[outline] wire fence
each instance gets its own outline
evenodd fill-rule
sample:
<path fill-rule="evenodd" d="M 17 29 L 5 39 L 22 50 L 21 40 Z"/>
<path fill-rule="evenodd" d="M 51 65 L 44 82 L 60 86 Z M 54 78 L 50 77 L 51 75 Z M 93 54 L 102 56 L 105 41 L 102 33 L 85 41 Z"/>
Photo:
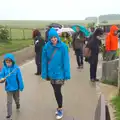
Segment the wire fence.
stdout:
<path fill-rule="evenodd" d="M 27 28 L 8 28 L 9 32 L 10 40 L 18 40 L 16 39 L 20 40 L 18 39 L 24 39 L 24 40 L 28 39 L 32 39 L 32 35 L 33 29 Z M 45 30 L 44 29 L 40 29 L 40 31 L 43 37 L 45 36 Z"/>

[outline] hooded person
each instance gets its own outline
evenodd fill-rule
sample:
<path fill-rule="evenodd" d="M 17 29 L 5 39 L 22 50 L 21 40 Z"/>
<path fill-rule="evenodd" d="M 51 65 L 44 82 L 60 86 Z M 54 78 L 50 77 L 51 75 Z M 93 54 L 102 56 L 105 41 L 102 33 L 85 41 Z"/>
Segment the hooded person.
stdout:
<path fill-rule="evenodd" d="M 56 119 L 61 119 L 63 116 L 63 112 L 62 105 L 63 99 L 61 91 L 61 88 L 65 81 L 70 79 L 70 64 L 68 48 L 66 44 L 62 42 L 57 32 L 54 28 L 51 28 L 49 32 L 49 40 L 45 46 L 44 46 L 42 54 L 42 78 L 45 79 L 50 80 L 52 86 L 54 91 L 55 96 L 58 106 L 56 113 Z"/>
<path fill-rule="evenodd" d="M 48 26 L 48 27 L 45 33 L 45 42 L 47 43 L 48 42 L 48 38 L 49 32 L 52 27 L 53 26 Z"/>
<path fill-rule="evenodd" d="M 36 55 L 35 56 L 35 60 L 37 68 L 37 73 L 36 71 L 35 75 L 41 75 L 41 65 L 42 53 L 42 49 L 45 43 L 44 39 L 42 37 L 40 32 L 38 31 L 36 34 L 34 42 L 35 47 L 35 51 Z"/>
<path fill-rule="evenodd" d="M 110 31 L 107 36 L 105 42 L 105 44 L 106 48 L 105 46 L 106 52 L 106 60 L 110 61 L 108 60 L 114 60 L 116 56 L 116 52 L 118 49 L 118 42 L 119 44 L 118 39 L 118 35 L 117 37 L 118 31 L 118 27 L 114 25 L 112 27 L 111 25 Z"/>
<path fill-rule="evenodd" d="M 87 58 L 89 63 L 90 63 L 90 79 L 92 82 L 99 81 L 96 77 L 97 68 L 98 60 L 99 49 L 102 43 L 101 42 L 103 34 L 103 30 L 101 28 L 97 28 L 93 34 L 91 39 L 86 46 L 84 55 L 86 55 L 84 56 L 89 58 Z"/>
<path fill-rule="evenodd" d="M 85 36 L 83 32 L 81 31 L 79 26 L 76 26 L 76 31 L 78 31 L 74 33 L 73 38 L 73 42 L 72 43 L 74 51 L 75 51 L 76 59 L 78 65 L 77 69 L 78 67 L 78 69 L 83 68 L 83 49 L 85 40 Z"/>
<path fill-rule="evenodd" d="M 4 83 L 5 81 L 5 89 L 7 93 L 7 114 L 6 118 L 10 118 L 10 120 L 13 118 L 11 118 L 12 114 L 12 98 L 14 98 L 16 105 L 16 109 L 19 109 L 20 107 L 19 95 L 19 91 L 23 91 L 24 87 L 24 85 L 20 69 L 18 66 L 19 65 L 16 65 L 15 59 L 13 55 L 14 54 L 9 54 L 11 53 L 7 54 L 4 57 L 3 65 L 4 65 L 1 72 L 0 73 L 0 83 Z"/>
<path fill-rule="evenodd" d="M 72 41 L 72 39 L 69 34 L 70 33 L 64 32 L 62 33 L 60 39 L 61 37 L 62 42 L 64 42 L 68 47 L 69 49 L 69 45 Z"/>

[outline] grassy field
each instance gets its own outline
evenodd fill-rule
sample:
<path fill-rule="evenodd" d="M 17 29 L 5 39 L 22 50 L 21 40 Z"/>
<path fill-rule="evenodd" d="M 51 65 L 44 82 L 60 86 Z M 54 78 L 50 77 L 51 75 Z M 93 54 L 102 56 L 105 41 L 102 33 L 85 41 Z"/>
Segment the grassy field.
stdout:
<path fill-rule="evenodd" d="M 11 42 L 9 43 L 0 43 L 0 55 L 2 55 L 8 52 L 13 52 L 24 48 L 25 47 L 26 47 L 32 44 L 33 42 L 31 38 L 32 38 L 32 29 L 35 28 L 44 28 L 48 25 L 52 23 L 59 23 L 63 25 L 70 24 L 68 25 L 72 24 L 76 24 L 87 25 L 89 23 L 94 22 L 92 21 L 83 20 L 69 21 L 70 20 L 62 21 L 49 21 L 51 20 L 47 21 L 33 20 L 0 20 L 0 25 L 7 26 L 9 31 L 11 31 L 10 34 Z M 44 38 L 44 33 L 46 32 L 42 30 L 41 32 Z M 29 29 L 24 29 L 26 28 L 27 28 Z M 24 30 L 24 31 L 23 33 L 23 28 Z"/>
<path fill-rule="evenodd" d="M 47 21 L 33 20 L 0 20 L 0 25 L 7 26 L 8 26 L 8 29 L 10 30 L 9 28 L 11 28 L 11 32 L 10 33 L 11 39 L 31 39 L 32 37 L 32 30 L 33 28 L 37 28 L 41 29 L 39 28 L 44 28 L 48 25 L 52 23 L 59 23 L 63 25 L 70 24 L 68 25 L 73 24 L 77 24 L 86 25 L 91 22 L 92 22 L 94 21 L 82 20 L 71 21 L 73 20 L 69 21 L 71 20 L 61 21 L 57 20 L 59 21 L 49 21 L 51 20 Z M 41 30 L 41 32 L 44 38 L 44 35 L 45 31 L 43 30 Z M 23 32 L 23 27 L 24 29 L 24 33 Z M 29 28 L 27 29 L 24 28 Z"/>
<path fill-rule="evenodd" d="M 48 25 L 52 23 L 56 23 L 54 22 L 59 23 L 64 25 L 69 24 L 75 24 L 88 25 L 86 24 L 91 23 L 94 21 L 82 20 L 73 20 L 75 21 L 71 20 L 62 21 L 56 20 L 58 21 L 44 20 L 45 21 L 37 20 L 0 20 L 0 25 L 7 25 L 9 27 L 13 27 L 28 28 L 43 28 Z"/>
<path fill-rule="evenodd" d="M 0 55 L 2 55 L 6 53 L 18 51 L 19 50 L 29 46 L 33 44 L 33 40 L 12 40 L 11 42 L 7 43 L 0 43 Z"/>
<path fill-rule="evenodd" d="M 120 120 L 120 96 L 117 96 L 112 99 L 112 103 L 114 106 L 116 111 L 115 114 L 116 120 Z"/>

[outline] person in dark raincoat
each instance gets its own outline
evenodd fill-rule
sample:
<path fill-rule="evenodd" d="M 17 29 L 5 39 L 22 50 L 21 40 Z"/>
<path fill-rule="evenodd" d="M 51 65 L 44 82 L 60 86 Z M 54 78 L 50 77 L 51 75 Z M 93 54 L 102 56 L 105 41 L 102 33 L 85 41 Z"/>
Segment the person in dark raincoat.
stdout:
<path fill-rule="evenodd" d="M 86 46 L 85 50 L 87 47 L 90 52 L 91 53 L 88 59 L 88 61 L 90 64 L 90 78 L 92 82 L 97 81 L 99 81 L 96 77 L 97 68 L 98 60 L 99 49 L 101 45 L 101 38 L 102 40 L 103 30 L 101 28 L 97 28 L 93 34 L 91 39 Z"/>
<path fill-rule="evenodd" d="M 83 32 L 81 32 L 79 26 L 77 28 L 76 26 L 77 32 L 74 33 L 73 37 L 73 41 L 72 45 L 73 43 L 73 48 L 75 52 L 77 62 L 78 66 L 78 69 L 83 68 L 83 50 L 85 38 L 85 36 Z"/>
<path fill-rule="evenodd" d="M 48 38 L 49 30 L 53 27 L 49 26 L 48 27 L 45 33 L 45 40 L 46 44 L 48 42 Z"/>
<path fill-rule="evenodd" d="M 44 39 L 42 37 L 40 32 L 38 30 L 36 33 L 36 36 L 34 40 L 35 50 L 36 55 L 35 56 L 35 60 L 37 68 L 37 73 L 36 71 L 35 75 L 41 75 L 41 59 L 42 53 L 42 49 L 45 43 Z"/>
<path fill-rule="evenodd" d="M 33 40 L 35 40 L 36 37 L 38 32 L 40 31 L 38 29 L 34 29 L 32 35 Z M 41 32 L 40 35 L 41 37 Z"/>

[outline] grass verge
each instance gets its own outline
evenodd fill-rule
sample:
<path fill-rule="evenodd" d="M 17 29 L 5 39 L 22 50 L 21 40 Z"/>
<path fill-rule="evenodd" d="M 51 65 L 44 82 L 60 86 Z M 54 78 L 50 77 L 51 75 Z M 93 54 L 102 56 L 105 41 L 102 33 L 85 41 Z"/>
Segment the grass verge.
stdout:
<path fill-rule="evenodd" d="M 102 80 L 102 83 L 110 85 L 117 86 L 117 81 L 104 80 Z"/>
<path fill-rule="evenodd" d="M 117 97 L 114 97 L 111 101 L 115 109 L 115 114 L 116 120 L 120 120 L 120 96 L 115 96 Z"/>
<path fill-rule="evenodd" d="M 22 49 L 26 47 L 28 47 L 33 44 L 33 40 L 13 40 L 8 43 L 0 43 L 0 55 L 2 55 L 6 53 L 14 52 Z"/>

